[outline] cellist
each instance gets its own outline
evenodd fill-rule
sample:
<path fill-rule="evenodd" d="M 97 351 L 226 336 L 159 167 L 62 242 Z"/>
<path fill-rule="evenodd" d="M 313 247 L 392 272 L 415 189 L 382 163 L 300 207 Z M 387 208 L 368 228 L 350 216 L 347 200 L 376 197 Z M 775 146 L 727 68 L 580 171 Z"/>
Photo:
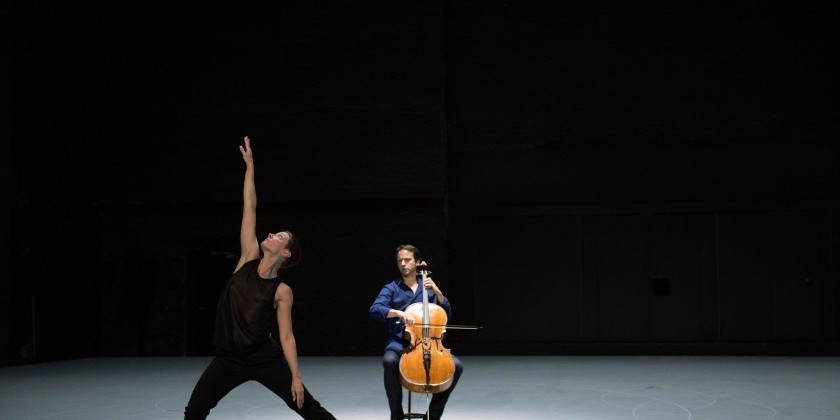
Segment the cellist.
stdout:
<path fill-rule="evenodd" d="M 429 302 L 438 305 L 446 311 L 448 317 L 451 313 L 450 301 L 440 290 L 431 277 L 426 277 L 424 286 L 419 284 L 417 270 L 422 261 L 419 249 L 415 245 L 398 245 L 396 252 L 396 262 L 402 277 L 384 285 L 369 310 L 370 316 L 375 320 L 387 323 L 388 331 L 383 359 L 384 383 L 392 420 L 402 420 L 404 413 L 402 406 L 402 390 L 400 381 L 399 362 L 407 342 L 404 337 L 404 326 L 413 324 L 415 318 L 403 312 L 410 304 L 423 301 L 423 292 L 427 293 Z M 452 356 L 455 366 L 455 370 L 451 386 L 443 392 L 433 394 L 429 407 L 429 418 L 433 420 L 441 418 L 448 399 L 454 389 L 463 370 L 463 366 L 460 360 Z"/>

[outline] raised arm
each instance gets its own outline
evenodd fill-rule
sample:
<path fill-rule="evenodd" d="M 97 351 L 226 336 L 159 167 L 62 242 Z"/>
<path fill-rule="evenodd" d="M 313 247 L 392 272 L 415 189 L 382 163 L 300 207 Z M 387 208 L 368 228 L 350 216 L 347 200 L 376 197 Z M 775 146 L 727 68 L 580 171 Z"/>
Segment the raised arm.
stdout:
<path fill-rule="evenodd" d="M 257 199 L 254 178 L 254 167 L 252 151 L 250 147 L 250 139 L 246 136 L 244 139 L 244 146 L 238 146 L 246 166 L 243 187 L 243 209 L 240 233 L 240 239 L 241 253 L 239 261 L 234 271 L 237 271 L 246 262 L 259 258 L 259 243 L 256 236 L 256 211 Z"/>

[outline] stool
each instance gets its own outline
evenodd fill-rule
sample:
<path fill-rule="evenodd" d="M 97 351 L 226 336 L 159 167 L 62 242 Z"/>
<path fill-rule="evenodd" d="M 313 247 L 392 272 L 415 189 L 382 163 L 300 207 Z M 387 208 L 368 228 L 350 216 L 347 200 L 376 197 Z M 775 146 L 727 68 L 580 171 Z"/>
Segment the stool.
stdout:
<path fill-rule="evenodd" d="M 408 407 L 407 412 L 403 415 L 403 419 L 422 419 L 427 418 L 429 405 L 430 405 L 430 393 L 425 393 L 427 402 L 426 407 L 425 413 L 414 413 L 411 411 L 412 399 L 412 393 L 409 389 L 408 394 Z"/>

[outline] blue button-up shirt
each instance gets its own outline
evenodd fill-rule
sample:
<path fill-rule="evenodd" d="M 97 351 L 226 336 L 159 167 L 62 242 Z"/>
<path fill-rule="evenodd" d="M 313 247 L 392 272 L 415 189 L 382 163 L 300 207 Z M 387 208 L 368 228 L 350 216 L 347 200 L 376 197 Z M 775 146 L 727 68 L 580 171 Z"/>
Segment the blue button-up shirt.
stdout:
<path fill-rule="evenodd" d="M 386 322 L 388 327 L 388 334 L 385 345 L 386 350 L 390 349 L 401 352 L 408 343 L 404 338 L 404 325 L 396 323 L 400 318 L 386 318 L 391 309 L 404 311 L 410 304 L 423 301 L 421 291 L 426 290 L 429 302 L 437 304 L 446 311 L 447 317 L 451 319 L 451 307 L 448 298 L 444 296 L 443 302 L 438 301 L 433 291 L 424 288 L 422 284 L 418 284 L 417 292 L 412 291 L 401 278 L 385 284 L 369 310 L 370 316 L 377 321 Z"/>

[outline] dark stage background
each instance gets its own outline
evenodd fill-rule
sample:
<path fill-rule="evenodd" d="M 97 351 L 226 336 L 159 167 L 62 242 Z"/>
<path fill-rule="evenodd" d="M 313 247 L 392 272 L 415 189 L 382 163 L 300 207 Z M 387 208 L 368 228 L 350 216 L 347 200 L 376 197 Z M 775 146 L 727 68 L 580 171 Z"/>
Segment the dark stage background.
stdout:
<path fill-rule="evenodd" d="M 392 251 L 398 243 L 416 243 L 433 266 L 435 278 L 454 303 L 452 323 L 482 325 L 484 331 L 451 331 L 447 342 L 456 354 L 728 353 L 837 354 L 840 322 L 838 263 L 840 240 L 840 148 L 837 144 L 837 5 L 817 2 L 771 6 L 749 2 L 457 1 L 438 2 L 284 2 L 268 8 L 186 2 L 14 2 L 2 7 L 2 230 L 0 297 L 0 365 L 94 356 L 208 355 L 216 299 L 237 258 L 243 164 L 237 148 L 246 133 L 253 139 L 258 195 L 258 236 L 287 227 L 303 239 L 304 262 L 287 273 L 296 295 L 295 326 L 301 355 L 371 355 L 380 354 L 384 328 L 368 318 L 367 309 L 383 283 L 398 276 Z"/>

